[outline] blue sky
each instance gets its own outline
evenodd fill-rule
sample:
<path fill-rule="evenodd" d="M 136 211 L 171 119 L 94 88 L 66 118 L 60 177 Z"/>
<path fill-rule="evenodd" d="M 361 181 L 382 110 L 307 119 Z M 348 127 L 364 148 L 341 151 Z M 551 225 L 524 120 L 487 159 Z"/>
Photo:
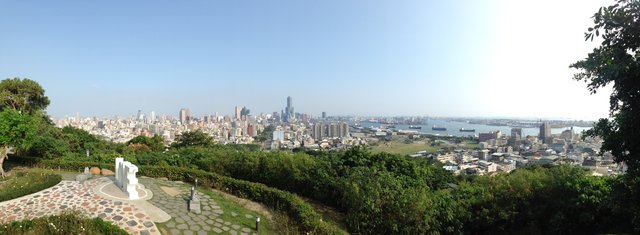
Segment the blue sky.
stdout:
<path fill-rule="evenodd" d="M 332 115 L 397 115 L 476 116 L 596 118 L 607 114 L 607 89 L 592 97 L 582 83 L 573 81 L 569 64 L 585 56 L 597 44 L 583 41 L 583 33 L 591 23 L 590 17 L 604 1 L 440 1 L 335 1 L 63 1 L 0 1 L 0 78 L 25 77 L 38 81 L 45 89 L 52 102 L 47 111 L 57 117 L 79 113 L 83 116 L 134 115 L 138 109 L 176 116 L 180 108 L 190 108 L 195 115 L 218 113 L 231 114 L 235 105 L 245 105 L 254 113 L 279 111 L 285 106 L 286 96 L 292 96 L 296 110 L 318 116 L 323 110 Z"/>

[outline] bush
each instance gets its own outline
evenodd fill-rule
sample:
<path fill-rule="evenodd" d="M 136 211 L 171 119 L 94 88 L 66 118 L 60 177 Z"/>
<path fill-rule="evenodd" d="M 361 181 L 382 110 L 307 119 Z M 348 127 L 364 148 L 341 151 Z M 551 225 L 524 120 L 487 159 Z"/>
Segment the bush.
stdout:
<path fill-rule="evenodd" d="M 317 234 L 346 234 L 346 232 L 333 225 L 323 221 L 321 215 L 315 212 L 313 207 L 297 196 L 291 193 L 281 190 L 269 187 L 263 184 L 240 180 L 200 170 L 169 166 L 138 166 L 140 175 L 157 178 L 160 177 L 166 177 L 172 180 L 178 180 L 187 182 L 191 182 L 197 177 L 202 185 L 215 188 L 228 193 L 251 200 L 262 203 L 275 210 L 283 212 L 293 219 L 299 227 L 301 233 L 311 232 Z M 87 166 L 97 166 L 103 168 L 108 168 L 112 165 L 75 161 L 61 161 L 43 160 L 38 163 L 38 167 L 47 168 L 57 168 L 73 170 L 83 168 Z"/>
<path fill-rule="evenodd" d="M 28 172 L 26 173 L 18 172 L 14 178 L 8 180 L 0 188 L 0 201 L 5 201 L 20 197 L 26 195 L 34 193 L 39 191 L 53 186 L 59 183 L 62 179 L 61 175 L 46 173 Z"/>
<path fill-rule="evenodd" d="M 126 231 L 115 225 L 105 221 L 99 218 L 91 219 L 80 217 L 72 213 L 55 216 L 43 217 L 29 220 L 18 221 L 2 225 L 0 225 L 0 234 L 73 234 L 93 234 L 116 235 L 123 235 L 128 234 Z"/>

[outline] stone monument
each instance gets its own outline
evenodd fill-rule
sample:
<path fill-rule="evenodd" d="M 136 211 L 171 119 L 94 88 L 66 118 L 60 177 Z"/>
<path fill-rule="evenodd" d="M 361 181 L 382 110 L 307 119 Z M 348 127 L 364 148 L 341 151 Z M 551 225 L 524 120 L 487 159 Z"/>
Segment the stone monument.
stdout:
<path fill-rule="evenodd" d="M 132 200 L 139 199 L 138 190 L 137 192 L 138 184 L 138 180 L 136 174 L 138 171 L 138 167 L 134 165 L 130 162 L 126 161 L 122 158 L 116 158 L 115 167 L 116 173 L 115 171 L 116 184 L 123 192 L 127 193 L 128 197 Z"/>
<path fill-rule="evenodd" d="M 199 214 L 201 213 L 201 209 L 200 200 L 196 189 L 198 180 L 196 178 L 195 181 L 194 186 L 191 187 L 191 193 L 188 206 L 188 211 L 194 213 Z"/>

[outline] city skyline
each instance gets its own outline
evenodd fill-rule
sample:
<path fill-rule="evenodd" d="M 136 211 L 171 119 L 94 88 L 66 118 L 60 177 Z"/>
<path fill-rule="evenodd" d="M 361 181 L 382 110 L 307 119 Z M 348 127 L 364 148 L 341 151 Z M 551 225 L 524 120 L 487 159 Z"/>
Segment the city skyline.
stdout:
<path fill-rule="evenodd" d="M 51 116 L 130 116 L 140 110 L 175 116 L 179 108 L 188 108 L 198 117 L 216 112 L 231 114 L 237 104 L 249 108 L 253 114 L 282 111 L 284 97 L 295 97 L 296 112 L 320 116 L 323 111 L 330 116 L 356 115 L 361 116 L 427 116 L 597 119 L 607 116 L 609 88 L 591 96 L 584 83 L 573 81 L 569 64 L 585 57 L 597 42 L 584 42 L 583 33 L 589 27 L 592 14 L 608 1 L 519 2 L 501 1 L 474 2 L 464 1 L 438 2 L 416 1 L 387 2 L 381 1 L 325 1 L 321 3 L 303 3 L 291 1 L 257 2 L 247 5 L 234 2 L 192 2 L 176 5 L 165 2 L 128 2 L 63 4 L 46 2 L 37 4 L 22 1 L 0 3 L 6 14 L 0 15 L 0 26 L 7 37 L 0 38 L 0 79 L 19 77 L 33 79 L 41 84 L 52 101 L 47 111 Z"/>

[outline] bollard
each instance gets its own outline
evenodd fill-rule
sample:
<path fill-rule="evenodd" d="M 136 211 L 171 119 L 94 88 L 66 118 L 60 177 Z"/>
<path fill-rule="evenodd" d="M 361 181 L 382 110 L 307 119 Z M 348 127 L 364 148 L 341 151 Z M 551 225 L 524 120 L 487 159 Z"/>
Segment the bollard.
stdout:
<path fill-rule="evenodd" d="M 197 187 L 198 180 L 196 177 L 194 187 Z"/>
<path fill-rule="evenodd" d="M 193 201 L 195 192 L 195 187 L 191 187 L 191 198 Z"/>
<path fill-rule="evenodd" d="M 256 231 L 259 232 L 259 229 L 260 217 L 256 217 Z"/>

